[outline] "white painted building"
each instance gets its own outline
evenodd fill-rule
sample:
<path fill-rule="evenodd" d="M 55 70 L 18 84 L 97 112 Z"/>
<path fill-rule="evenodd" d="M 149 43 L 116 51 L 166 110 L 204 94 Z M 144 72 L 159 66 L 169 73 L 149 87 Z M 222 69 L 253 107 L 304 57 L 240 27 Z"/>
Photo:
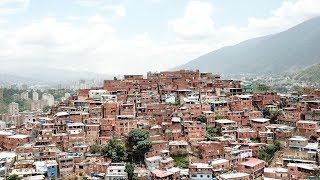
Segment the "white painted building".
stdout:
<path fill-rule="evenodd" d="M 106 90 L 90 90 L 89 93 L 89 98 L 96 99 L 101 99 L 102 95 L 104 95 L 108 94 L 108 91 Z"/>
<path fill-rule="evenodd" d="M 0 121 L 0 130 L 7 128 L 6 127 L 6 123 L 4 121 Z"/>
<path fill-rule="evenodd" d="M 27 92 L 22 92 L 20 96 L 21 99 L 24 100 L 28 100 L 29 98 L 29 93 Z"/>
<path fill-rule="evenodd" d="M 39 94 L 35 91 L 33 91 L 32 96 L 32 100 L 35 101 L 39 100 Z"/>
<path fill-rule="evenodd" d="M 4 173 L 8 172 L 10 166 L 13 165 L 14 161 L 16 157 L 16 153 L 12 152 L 0 152 L 0 173 Z"/>
<path fill-rule="evenodd" d="M 192 180 L 212 180 L 213 178 L 213 169 L 212 165 L 208 163 L 209 164 L 203 163 L 194 163 L 189 166 L 189 179 Z"/>
<path fill-rule="evenodd" d="M 117 95 L 116 95 L 105 94 L 101 95 L 101 101 L 104 102 L 117 102 Z"/>
<path fill-rule="evenodd" d="M 113 163 L 108 167 L 106 176 L 106 180 L 126 180 L 128 179 L 128 175 L 126 171 L 126 164 L 124 163 Z"/>
<path fill-rule="evenodd" d="M 150 157 L 145 159 L 146 167 L 149 171 L 153 171 L 153 170 L 161 168 L 160 167 L 160 162 L 163 158 L 160 156 L 152 156 L 154 157 Z"/>
<path fill-rule="evenodd" d="M 54 105 L 54 96 L 50 94 L 44 93 L 42 96 L 42 100 L 46 100 L 47 101 L 47 105 L 50 106 Z"/>
<path fill-rule="evenodd" d="M 65 97 L 66 100 L 70 99 L 68 98 L 72 96 L 71 95 L 70 93 L 65 93 L 64 97 Z"/>
<path fill-rule="evenodd" d="M 13 102 L 9 104 L 9 113 L 12 114 L 18 114 L 19 112 L 19 104 L 14 102 Z"/>

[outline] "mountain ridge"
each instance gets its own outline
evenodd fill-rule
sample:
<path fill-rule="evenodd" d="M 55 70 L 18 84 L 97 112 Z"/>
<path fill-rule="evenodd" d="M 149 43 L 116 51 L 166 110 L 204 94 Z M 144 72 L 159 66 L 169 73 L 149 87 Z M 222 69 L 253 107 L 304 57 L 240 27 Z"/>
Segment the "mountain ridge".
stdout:
<path fill-rule="evenodd" d="M 318 63 L 303 69 L 297 72 L 292 74 L 294 80 L 300 81 L 320 83 L 319 81 L 320 79 L 320 63 Z"/>
<path fill-rule="evenodd" d="M 320 16 L 306 21 L 283 32 L 251 39 L 241 42 L 233 46 L 227 46 L 208 53 L 201 56 L 183 65 L 174 68 L 175 70 L 180 69 L 197 69 L 204 71 L 223 73 L 227 74 L 244 73 L 260 74 L 283 73 L 293 72 L 311 65 L 320 62 L 320 50 L 316 47 L 320 47 Z"/>

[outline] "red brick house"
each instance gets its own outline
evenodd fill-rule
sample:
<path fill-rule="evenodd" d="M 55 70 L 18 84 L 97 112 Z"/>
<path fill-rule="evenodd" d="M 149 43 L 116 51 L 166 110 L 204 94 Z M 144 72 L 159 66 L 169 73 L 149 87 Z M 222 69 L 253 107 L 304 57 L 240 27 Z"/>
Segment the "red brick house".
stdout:
<path fill-rule="evenodd" d="M 296 122 L 297 132 L 301 135 L 307 136 L 308 137 L 312 135 L 315 135 L 316 134 L 316 130 L 319 129 L 319 123 L 315 121 L 311 121 L 301 120 Z"/>
<path fill-rule="evenodd" d="M 206 160 L 210 160 L 212 161 L 213 159 L 222 158 L 224 155 L 224 147 L 222 143 L 211 141 L 202 141 L 198 143 L 199 145 L 199 153 L 202 159 Z"/>
<path fill-rule="evenodd" d="M 250 123 L 251 127 L 258 131 L 266 131 L 266 126 L 270 124 L 270 119 L 264 118 L 253 118 L 255 119 L 250 119 Z"/>
<path fill-rule="evenodd" d="M 265 162 L 262 160 L 255 158 L 247 158 L 245 162 L 239 163 L 237 166 L 237 170 L 240 172 L 242 172 L 250 174 L 250 179 L 255 179 L 262 176 L 263 172 L 264 172 Z"/>

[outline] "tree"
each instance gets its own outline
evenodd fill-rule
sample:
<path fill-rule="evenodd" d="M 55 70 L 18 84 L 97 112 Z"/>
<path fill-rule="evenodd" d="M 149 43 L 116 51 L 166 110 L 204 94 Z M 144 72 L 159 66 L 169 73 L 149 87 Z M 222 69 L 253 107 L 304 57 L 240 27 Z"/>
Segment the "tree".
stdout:
<path fill-rule="evenodd" d="M 46 106 L 45 107 L 44 106 L 42 110 L 44 111 L 42 112 L 48 112 L 50 110 L 50 106 Z"/>
<path fill-rule="evenodd" d="M 259 137 L 255 137 L 257 138 L 252 138 L 251 139 L 250 138 L 251 142 L 256 143 L 260 143 L 261 141 Z"/>
<path fill-rule="evenodd" d="M 220 128 L 212 127 L 208 127 L 206 133 L 207 138 L 210 140 L 214 140 L 216 136 L 217 137 L 222 136 L 222 134 Z"/>
<path fill-rule="evenodd" d="M 282 111 L 278 110 L 275 111 L 265 110 L 264 109 L 263 114 L 265 118 L 269 118 L 271 121 L 271 123 L 276 123 L 277 119 L 277 117 L 283 115 Z"/>
<path fill-rule="evenodd" d="M 9 175 L 7 179 L 8 180 L 21 180 L 23 179 L 16 174 L 11 174 L 13 175 Z"/>
<path fill-rule="evenodd" d="M 8 106 L 2 101 L 4 100 L 0 100 L 0 114 L 7 113 L 8 111 Z"/>
<path fill-rule="evenodd" d="M 197 118 L 197 121 L 199 121 L 206 124 L 207 122 L 207 117 L 206 116 L 201 114 L 201 116 L 200 114 Z"/>
<path fill-rule="evenodd" d="M 122 162 L 127 160 L 127 157 L 128 155 L 126 151 L 125 143 L 121 141 L 117 140 L 111 140 L 106 146 L 102 147 L 101 152 L 104 155 L 108 158 L 112 160 L 113 163 Z"/>
<path fill-rule="evenodd" d="M 268 163 L 270 163 L 272 159 L 274 156 L 275 152 L 279 151 L 281 148 L 280 143 L 277 141 L 276 141 L 271 145 L 269 145 L 264 147 L 260 149 L 259 154 L 259 159 L 263 159 L 264 160 Z"/>
<path fill-rule="evenodd" d="M 142 141 L 137 142 L 137 143 L 134 147 L 133 145 L 133 150 L 136 154 L 137 152 L 137 155 L 144 156 L 144 154 L 148 152 L 151 149 L 152 145 L 151 141 L 147 140 Z"/>
<path fill-rule="evenodd" d="M 266 117 L 270 116 L 271 114 L 270 110 L 268 109 L 263 109 L 263 116 Z"/>
<path fill-rule="evenodd" d="M 100 154 L 102 150 L 102 147 L 99 145 L 94 145 L 90 147 L 90 153 L 93 154 Z"/>
<path fill-rule="evenodd" d="M 129 143 L 130 147 L 133 147 L 135 144 L 136 146 L 138 142 L 141 141 L 149 140 L 149 132 L 145 130 L 141 129 L 135 129 L 131 131 L 130 130 L 128 137 L 128 145 Z"/>
<path fill-rule="evenodd" d="M 282 93 L 286 93 L 288 90 L 289 89 L 284 86 L 282 84 L 281 86 L 277 86 L 273 87 L 273 91 L 274 90 L 277 92 Z"/>
<path fill-rule="evenodd" d="M 152 145 L 151 141 L 149 139 L 149 132 L 145 130 L 141 129 L 135 129 L 131 131 L 128 136 L 128 143 L 133 153 L 133 158 L 137 161 L 143 161 L 144 155 L 151 149 Z"/>
<path fill-rule="evenodd" d="M 174 163 L 176 167 L 187 168 L 188 168 L 189 164 L 189 162 L 188 155 L 173 155 L 172 158 L 174 159 Z"/>
<path fill-rule="evenodd" d="M 316 143 L 317 141 L 317 137 L 313 135 L 311 137 L 310 135 L 309 142 L 312 143 Z"/>
<path fill-rule="evenodd" d="M 271 89 L 270 88 L 270 87 L 262 83 L 260 83 L 259 85 L 258 83 L 257 90 L 260 92 L 265 92 Z"/>
<path fill-rule="evenodd" d="M 181 105 L 180 97 L 178 96 L 177 95 L 175 102 L 176 100 L 175 104 L 179 106 Z"/>
<path fill-rule="evenodd" d="M 303 87 L 295 85 L 293 87 L 292 85 L 292 90 L 295 91 L 296 91 L 300 94 L 303 94 Z"/>
<path fill-rule="evenodd" d="M 226 118 L 223 116 L 217 116 L 216 115 L 215 120 L 224 119 Z"/>
<path fill-rule="evenodd" d="M 134 178 L 134 171 L 135 165 L 131 163 L 127 163 L 126 166 L 126 171 L 128 174 L 128 180 L 133 180 Z"/>

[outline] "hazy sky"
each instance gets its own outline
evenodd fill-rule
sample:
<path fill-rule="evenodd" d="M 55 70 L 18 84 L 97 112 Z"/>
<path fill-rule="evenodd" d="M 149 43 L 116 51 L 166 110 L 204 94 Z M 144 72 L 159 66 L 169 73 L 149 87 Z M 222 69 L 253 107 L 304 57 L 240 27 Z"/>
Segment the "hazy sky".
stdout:
<path fill-rule="evenodd" d="M 149 70 L 155 71 L 165 70 L 184 63 L 206 53 L 226 45 L 233 45 L 244 40 L 285 30 L 305 20 L 320 15 L 320 0 L 172 0 L 0 0 L 0 66 L 11 68 L 18 65 L 22 67 L 25 65 L 39 67 L 43 66 L 57 68 L 83 70 L 109 74 L 138 73 L 142 74 Z"/>

